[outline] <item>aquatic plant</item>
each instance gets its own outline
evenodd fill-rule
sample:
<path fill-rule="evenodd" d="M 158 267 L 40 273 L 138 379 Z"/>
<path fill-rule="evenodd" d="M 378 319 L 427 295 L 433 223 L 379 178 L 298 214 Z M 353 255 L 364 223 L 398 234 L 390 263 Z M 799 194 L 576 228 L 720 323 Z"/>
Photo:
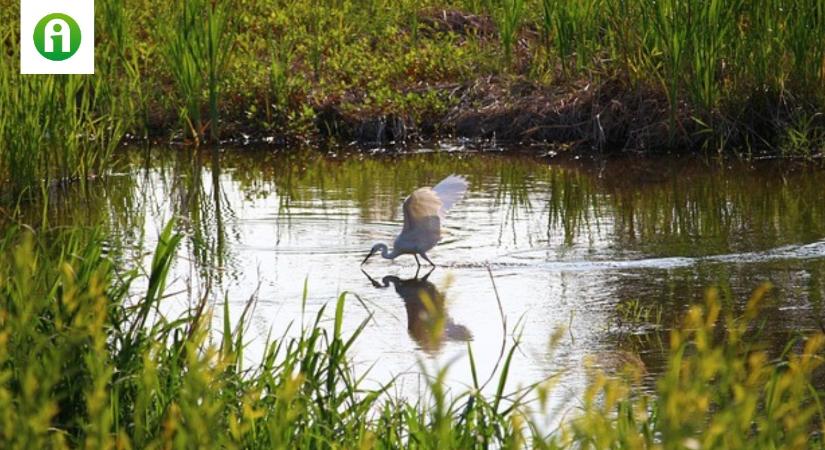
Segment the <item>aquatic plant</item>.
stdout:
<path fill-rule="evenodd" d="M 208 0 L 187 0 L 180 3 L 173 3 L 161 17 L 163 33 L 163 54 L 174 79 L 184 106 L 180 114 L 196 143 L 205 135 L 205 126 L 202 121 L 201 112 L 203 105 L 202 95 L 207 92 L 209 116 L 209 137 L 214 143 L 220 139 L 219 124 L 218 98 L 223 75 L 226 69 L 229 53 L 234 44 L 234 33 L 232 29 L 230 19 L 232 13 L 229 0 L 212 1 Z"/>
<path fill-rule="evenodd" d="M 95 80 L 76 75 L 32 77 L 19 75 L 17 65 L 13 63 L 16 54 L 0 56 L 0 101 L 4 106 L 0 112 L 0 184 L 13 199 L 27 189 L 31 195 L 56 182 L 86 181 L 87 177 L 102 173 L 108 157 L 122 137 L 123 130 L 122 121 L 108 113 L 101 113 L 99 103 L 105 100 L 94 93 Z"/>

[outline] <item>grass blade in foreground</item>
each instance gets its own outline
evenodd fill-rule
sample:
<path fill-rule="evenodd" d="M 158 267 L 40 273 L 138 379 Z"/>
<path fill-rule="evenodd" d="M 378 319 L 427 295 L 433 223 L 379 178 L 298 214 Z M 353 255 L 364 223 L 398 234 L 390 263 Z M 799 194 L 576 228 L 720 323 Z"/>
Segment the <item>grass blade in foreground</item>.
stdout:
<path fill-rule="evenodd" d="M 79 232 L 47 246 L 45 238 L 13 230 L 0 242 L 0 447 L 7 448 L 351 448 L 669 448 L 807 448 L 820 442 L 817 432 L 822 429 L 821 395 L 814 384 L 814 371 L 822 364 L 823 336 L 811 336 L 775 360 L 749 341 L 749 329 L 758 318 L 758 306 L 768 287 L 756 290 L 743 317 L 723 316 L 716 293 L 710 290 L 705 305 L 690 309 L 682 329 L 673 332 L 668 367 L 653 396 L 634 391 L 632 378 L 595 376 L 580 408 L 554 433 L 548 436 L 530 419 L 540 412 L 503 393 L 509 365 L 505 364 L 494 398 L 477 391 L 450 395 L 444 383 L 446 368 L 438 372 L 427 387 L 433 401 L 392 398 L 385 387 L 369 391 L 360 386 L 346 353 L 366 322 L 349 338 L 343 337 L 344 295 L 337 300 L 332 331 L 322 321 L 325 309 L 296 337 L 272 340 L 259 366 L 244 369 L 240 366 L 243 326 L 224 326 L 224 337 L 213 342 L 208 311 L 200 304 L 175 321 L 154 320 L 145 312 L 161 303 L 166 274 L 179 238 L 168 225 L 163 231 L 149 276 L 151 288 L 136 308 L 124 308 L 126 288 L 119 279 L 133 280 L 134 274 L 116 278 L 114 266 L 103 256 L 101 236 Z M 534 388 L 546 399 L 550 383 Z"/>

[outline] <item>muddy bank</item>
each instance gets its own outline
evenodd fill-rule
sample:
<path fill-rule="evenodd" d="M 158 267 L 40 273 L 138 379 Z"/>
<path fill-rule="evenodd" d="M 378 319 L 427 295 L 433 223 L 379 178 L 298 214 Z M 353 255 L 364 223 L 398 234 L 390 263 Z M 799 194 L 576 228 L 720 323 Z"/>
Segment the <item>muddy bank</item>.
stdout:
<path fill-rule="evenodd" d="M 731 149 L 736 151 L 777 154 L 782 152 L 783 135 L 803 108 L 787 105 L 779 109 L 776 102 L 765 98 L 750 100 L 733 116 L 718 113 L 701 115 L 685 103 L 672 112 L 665 95 L 649 87 L 637 86 L 615 79 L 600 82 L 580 81 L 557 86 L 546 86 L 521 78 L 484 77 L 471 82 L 446 84 L 429 88 L 451 105 L 447 110 L 422 116 L 404 111 L 389 112 L 361 110 L 341 101 L 313 105 L 314 119 L 311 134 L 302 136 L 303 140 L 343 143 L 368 147 L 420 142 L 436 139 L 466 139 L 474 141 L 493 141 L 504 145 L 523 144 L 545 144 L 561 150 L 624 152 L 694 151 Z M 288 130 L 278 134 L 248 126 L 243 120 L 229 120 L 224 128 L 227 137 L 234 140 L 265 140 L 270 143 L 288 144 L 296 139 Z M 825 128 L 823 115 L 805 111 L 811 117 L 808 134 L 822 133 Z"/>
<path fill-rule="evenodd" d="M 597 81 L 582 80 L 554 85 L 544 85 L 521 76 L 489 76 L 462 83 L 447 83 L 416 88 L 415 93 L 428 92 L 450 106 L 440 111 L 390 111 L 372 110 L 359 103 L 359 95 L 308 105 L 312 112 L 311 124 L 301 129 L 260 127 L 261 120 L 252 120 L 244 112 L 248 105 L 236 104 L 222 116 L 221 132 L 223 139 L 233 143 L 260 142 L 283 146 L 305 143 L 353 144 L 364 147 L 410 144 L 438 139 L 462 139 L 492 142 L 503 145 L 544 144 L 559 150 L 614 152 L 685 152 L 730 150 L 750 154 L 784 154 L 789 133 L 794 133 L 804 142 L 815 143 L 806 157 L 822 154 L 816 145 L 825 134 L 825 116 L 788 98 L 776 98 L 767 93 L 761 93 L 743 101 L 741 106 L 726 111 L 700 112 L 684 102 L 674 111 L 663 93 L 649 86 L 635 85 L 620 79 Z M 174 111 L 156 111 L 149 127 L 149 135 L 154 138 L 190 143 L 181 130 Z M 801 120 L 806 124 L 803 130 L 796 127 Z"/>
<path fill-rule="evenodd" d="M 697 130 L 685 111 L 678 111 L 679 133 L 671 135 L 669 110 L 666 100 L 647 89 L 630 90 L 614 80 L 599 84 L 580 82 L 564 86 L 542 86 L 524 79 L 505 79 L 489 77 L 464 84 L 442 87 L 438 94 L 450 98 L 452 105 L 445 113 L 418 121 L 404 114 L 372 115 L 360 113 L 348 113 L 337 104 L 319 106 L 316 124 L 321 136 L 368 145 L 445 137 L 478 140 L 492 140 L 506 144 L 543 143 L 565 148 L 588 149 L 615 151 L 626 150 L 642 151 L 670 147 L 692 148 L 699 140 L 694 136 Z"/>

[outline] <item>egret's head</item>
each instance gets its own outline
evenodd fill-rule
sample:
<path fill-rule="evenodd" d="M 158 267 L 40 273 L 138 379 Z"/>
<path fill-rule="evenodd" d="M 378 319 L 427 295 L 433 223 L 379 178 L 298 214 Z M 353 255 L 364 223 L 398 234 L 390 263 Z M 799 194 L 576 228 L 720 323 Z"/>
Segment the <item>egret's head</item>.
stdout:
<path fill-rule="evenodd" d="M 378 252 L 386 252 L 388 249 L 387 245 L 382 243 L 376 243 L 378 244 L 374 244 L 370 251 L 366 256 L 362 262 L 362 265 L 365 264 L 372 255 Z"/>

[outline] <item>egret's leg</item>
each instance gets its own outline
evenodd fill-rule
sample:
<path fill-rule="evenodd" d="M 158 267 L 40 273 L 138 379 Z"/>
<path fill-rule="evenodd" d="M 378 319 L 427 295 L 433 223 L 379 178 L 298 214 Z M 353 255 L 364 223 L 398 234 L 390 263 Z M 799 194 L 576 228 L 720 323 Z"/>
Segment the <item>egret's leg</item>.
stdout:
<path fill-rule="evenodd" d="M 414 256 L 417 264 L 420 269 L 421 265 L 421 264 L 418 258 L 417 254 L 413 253 Z"/>
<path fill-rule="evenodd" d="M 422 253 L 421 255 L 432 267 L 436 267 L 436 265 L 430 260 L 426 254 Z"/>

